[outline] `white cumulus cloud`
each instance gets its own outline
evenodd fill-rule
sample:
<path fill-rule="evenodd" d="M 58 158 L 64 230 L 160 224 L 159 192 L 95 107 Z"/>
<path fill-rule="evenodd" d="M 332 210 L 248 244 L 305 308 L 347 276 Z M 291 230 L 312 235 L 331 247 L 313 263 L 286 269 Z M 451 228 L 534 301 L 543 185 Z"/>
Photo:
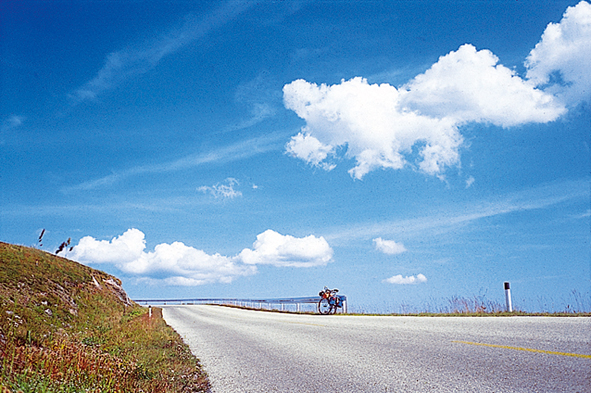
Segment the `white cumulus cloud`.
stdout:
<path fill-rule="evenodd" d="M 554 97 L 539 90 L 508 68 L 498 63 L 499 59 L 489 50 L 477 50 L 473 45 L 465 44 L 456 51 L 443 56 L 426 72 L 416 77 L 403 87 L 407 92 L 403 97 L 403 106 L 429 117 L 453 119 L 454 125 L 459 125 L 471 122 L 488 123 L 504 127 L 515 126 L 532 122 L 543 123 L 551 121 L 564 113 L 565 109 L 556 101 Z"/>
<path fill-rule="evenodd" d="M 145 237 L 144 233 L 139 230 L 132 228 L 121 235 L 109 241 L 105 240 L 97 240 L 90 236 L 83 237 L 79 242 L 67 256 L 67 257 L 83 263 L 93 263 L 98 264 L 102 263 L 125 264 L 135 261 L 141 257 L 146 246 Z"/>
<path fill-rule="evenodd" d="M 376 249 L 386 254 L 393 255 L 400 254 L 407 251 L 407 250 L 402 243 L 397 243 L 392 240 L 384 240 L 380 237 L 373 239 Z"/>
<path fill-rule="evenodd" d="M 567 104 L 571 105 L 583 100 L 588 100 L 591 96 L 591 73 L 589 69 L 591 62 L 591 5 L 587 1 L 582 1 L 573 7 L 568 7 L 560 23 L 550 23 L 546 28 L 540 41 L 530 53 L 526 60 L 527 78 L 537 85 L 542 86 L 547 91 L 557 95 Z"/>
<path fill-rule="evenodd" d="M 508 127 L 532 123 L 542 123 L 553 121 L 566 112 L 564 105 L 553 95 L 536 88 L 535 84 L 519 76 L 512 70 L 498 63 L 499 59 L 489 50 L 478 50 L 469 43 L 442 57 L 426 71 L 399 88 L 386 84 L 369 84 L 366 79 L 358 77 L 333 85 L 317 84 L 302 80 L 296 80 L 284 86 L 284 105 L 307 122 L 285 147 L 288 153 L 312 165 L 328 169 L 334 168 L 329 159 L 341 148 L 345 151 L 345 157 L 356 160 L 356 164 L 349 172 L 355 179 L 361 179 L 369 172 L 378 169 L 400 169 L 410 164 L 427 174 L 441 176 L 445 168 L 459 165 L 461 148 L 464 141 L 458 127 L 473 122 Z M 415 153 L 419 153 L 417 163 L 408 161 Z"/>
<path fill-rule="evenodd" d="M 415 276 L 408 276 L 404 277 L 401 275 L 396 275 L 387 279 L 384 280 L 384 282 L 398 285 L 413 284 L 423 283 L 427 281 L 427 279 L 423 274 L 419 274 Z"/>
<path fill-rule="evenodd" d="M 267 230 L 257 236 L 257 240 L 253 243 L 253 249 L 244 249 L 238 256 L 241 261 L 247 264 L 268 264 L 281 267 L 285 266 L 298 267 L 309 267 L 325 265 L 332 260 L 333 251 L 326 240 L 322 237 L 316 237 L 312 235 L 302 238 L 298 238 L 288 235 L 283 235 L 271 230 Z"/>
<path fill-rule="evenodd" d="M 312 136 L 307 134 L 300 133 L 291 138 L 290 142 L 286 146 L 287 153 L 294 157 L 300 158 L 312 165 L 321 167 L 326 170 L 330 170 L 334 169 L 334 165 L 323 162 L 333 150 L 333 146 L 322 144 L 319 140 Z"/>
<path fill-rule="evenodd" d="M 247 248 L 234 257 L 224 256 L 217 253 L 212 255 L 198 249 L 188 246 L 181 242 L 156 244 L 154 251 L 147 252 L 144 232 L 133 228 L 110 240 L 98 240 L 90 236 L 83 237 L 73 249 L 65 254 L 66 257 L 88 265 L 97 264 L 112 264 L 122 271 L 147 282 L 171 285 L 192 286 L 210 283 L 229 283 L 239 277 L 257 274 L 257 264 L 268 264 L 276 266 L 309 267 L 324 265 L 332 260 L 333 251 L 324 238 L 311 235 L 303 238 L 298 238 L 268 230 L 258 235 L 252 250 Z"/>
<path fill-rule="evenodd" d="M 346 147 L 346 157 L 356 159 L 357 165 L 349 171 L 353 177 L 360 179 L 369 172 L 378 168 L 400 169 L 406 164 L 404 153 L 411 153 L 412 146 L 420 141 L 430 145 L 446 146 L 445 151 L 433 152 L 431 159 L 435 160 L 439 158 L 441 165 L 457 163 L 457 149 L 461 143 L 461 137 L 448 121 L 421 116 L 413 112 L 404 110 L 400 106 L 401 92 L 389 84 L 371 85 L 365 79 L 358 77 L 334 86 L 318 85 L 302 80 L 297 80 L 284 87 L 284 102 L 287 108 L 295 111 L 298 116 L 306 120 L 307 125 L 303 127 L 301 133 L 292 138 L 287 150 L 293 155 L 313 165 L 320 165 L 325 158 L 339 147 Z M 443 130 L 435 136 L 434 129 Z M 435 141 L 434 137 L 440 138 L 440 142 Z M 431 150 L 425 147 L 424 151 Z"/>
<path fill-rule="evenodd" d="M 198 285 L 217 282 L 228 283 L 237 277 L 251 275 L 256 273 L 256 266 L 243 265 L 236 260 L 219 254 L 210 255 L 201 250 L 187 246 L 181 242 L 175 242 L 171 244 L 160 244 L 156 246 L 153 252 L 145 252 L 146 243 L 144 233 L 136 229 L 129 229 L 124 234 L 109 241 L 100 241 L 88 236 L 81 239 L 71 252 L 67 253 L 65 257 L 87 264 L 93 264 L 108 263 L 113 264 L 122 271 L 136 276 L 156 278 L 172 285 Z"/>

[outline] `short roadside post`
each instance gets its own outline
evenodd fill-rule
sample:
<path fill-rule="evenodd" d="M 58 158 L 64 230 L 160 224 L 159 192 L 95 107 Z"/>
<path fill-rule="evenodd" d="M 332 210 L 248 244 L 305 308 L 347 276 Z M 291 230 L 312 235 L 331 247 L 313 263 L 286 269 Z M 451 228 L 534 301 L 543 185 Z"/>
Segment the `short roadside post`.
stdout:
<path fill-rule="evenodd" d="M 149 309 L 149 318 L 153 317 L 152 316 L 152 308 L 150 304 Z"/>
<path fill-rule="evenodd" d="M 505 296 L 506 304 L 506 308 L 507 312 L 512 312 L 512 305 L 511 298 L 510 283 L 508 282 L 504 282 Z"/>

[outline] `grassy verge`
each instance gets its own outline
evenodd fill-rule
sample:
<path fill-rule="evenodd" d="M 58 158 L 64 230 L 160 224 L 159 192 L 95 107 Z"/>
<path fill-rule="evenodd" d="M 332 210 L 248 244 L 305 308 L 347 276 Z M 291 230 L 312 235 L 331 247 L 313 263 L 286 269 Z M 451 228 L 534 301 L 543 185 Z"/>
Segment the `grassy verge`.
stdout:
<path fill-rule="evenodd" d="M 434 313 L 425 312 L 413 313 L 406 313 L 402 314 L 400 313 L 378 314 L 346 314 L 349 315 L 369 315 L 392 316 L 410 316 L 433 317 L 501 317 L 524 316 L 534 316 L 557 317 L 591 317 L 591 313 L 566 313 L 562 312 L 550 313 L 538 313 L 518 311 L 512 312 L 480 312 Z"/>
<path fill-rule="evenodd" d="M 210 384 L 199 363 L 177 333 L 164 322 L 160 309 L 154 309 L 152 317 L 148 316 L 147 310 L 129 300 L 116 278 L 68 260 L 34 249 L 0 243 L 0 392 L 206 392 Z"/>
<path fill-rule="evenodd" d="M 344 314 L 339 312 L 332 315 L 339 316 L 410 316 L 433 317 L 492 317 L 531 316 L 560 317 L 591 317 L 591 312 L 527 312 L 518 310 L 511 312 L 495 310 L 496 311 L 476 310 L 467 309 L 465 310 L 455 310 L 447 312 L 419 312 L 397 313 L 362 313 L 356 312 Z M 211 304 L 216 306 L 233 308 L 257 311 L 276 313 L 296 314 L 319 315 L 317 312 L 303 311 L 299 312 L 287 310 L 256 308 L 246 306 L 242 306 L 230 304 Z"/>

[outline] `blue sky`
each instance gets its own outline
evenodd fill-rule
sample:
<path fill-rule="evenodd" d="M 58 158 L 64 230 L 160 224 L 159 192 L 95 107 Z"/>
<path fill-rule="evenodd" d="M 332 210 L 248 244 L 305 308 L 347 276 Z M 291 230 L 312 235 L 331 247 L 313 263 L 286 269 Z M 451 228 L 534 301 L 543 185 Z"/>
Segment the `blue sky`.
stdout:
<path fill-rule="evenodd" d="M 194 297 L 277 297 L 314 295 L 324 286 L 337 287 L 348 296 L 353 309 L 382 312 L 441 307 L 455 296 L 504 302 L 503 281 L 511 281 L 515 306 L 530 310 L 561 309 L 567 304 L 591 307 L 589 141 L 591 121 L 591 5 L 584 1 L 262 1 L 153 1 L 147 2 L 53 1 L 7 1 L 0 4 L 0 118 L 1 184 L 0 241 L 35 246 L 44 228 L 43 249 L 54 252 L 62 241 L 72 237 L 73 250 L 62 255 L 119 276 L 131 298 Z"/>

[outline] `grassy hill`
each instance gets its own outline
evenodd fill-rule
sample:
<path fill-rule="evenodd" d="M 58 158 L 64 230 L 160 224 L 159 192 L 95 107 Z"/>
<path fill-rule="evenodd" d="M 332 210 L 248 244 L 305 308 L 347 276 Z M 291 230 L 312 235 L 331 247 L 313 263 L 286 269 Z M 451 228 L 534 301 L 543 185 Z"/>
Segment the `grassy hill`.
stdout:
<path fill-rule="evenodd" d="M 0 392 L 205 392 L 209 387 L 209 382 L 199 363 L 175 331 L 164 323 L 159 309 L 154 309 L 151 319 L 145 309 L 130 300 L 121 287 L 121 282 L 115 277 L 69 260 L 35 249 L 0 242 Z"/>

